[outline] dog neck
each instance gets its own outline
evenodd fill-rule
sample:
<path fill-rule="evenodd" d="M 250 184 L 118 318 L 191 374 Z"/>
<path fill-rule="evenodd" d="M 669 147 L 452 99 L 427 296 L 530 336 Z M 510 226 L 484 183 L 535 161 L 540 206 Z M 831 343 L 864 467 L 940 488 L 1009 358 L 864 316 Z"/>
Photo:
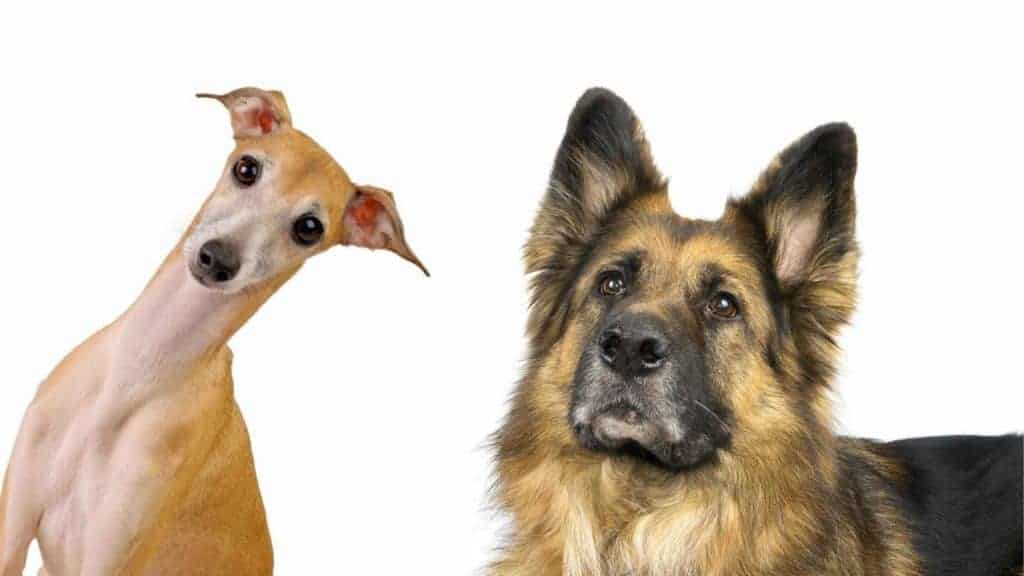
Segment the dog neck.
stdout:
<path fill-rule="evenodd" d="M 113 350 L 111 358 L 116 380 L 129 384 L 147 381 L 175 380 L 203 370 L 204 366 L 220 357 L 231 337 L 244 324 L 290 275 L 272 280 L 257 287 L 230 294 L 207 288 L 191 277 L 186 265 L 181 242 L 169 255 L 134 303 L 111 327 Z"/>
<path fill-rule="evenodd" d="M 838 528 L 828 512 L 840 501 L 837 439 L 829 432 L 826 405 L 818 406 L 820 420 L 807 423 L 808 434 L 761 434 L 756 441 L 745 442 L 741 436 L 714 464 L 673 476 L 631 459 L 608 457 L 583 451 L 566 431 L 562 437 L 548 436 L 548 442 L 530 450 L 522 450 L 543 435 L 541 421 L 558 418 L 559 410 L 547 411 L 541 419 L 526 410 L 512 410 L 517 417 L 529 414 L 529 420 L 517 420 L 500 440 L 499 451 L 505 451 L 498 470 L 498 498 L 513 515 L 521 542 L 510 555 L 509 566 L 526 565 L 541 574 L 546 566 L 563 566 L 563 574 L 601 576 L 617 574 L 737 574 L 739 566 L 758 565 L 757 557 L 796 555 L 825 546 Z M 794 463 L 781 473 L 777 462 Z M 528 383 L 544 376 L 531 374 Z M 732 543 L 746 542 L 736 550 Z"/>

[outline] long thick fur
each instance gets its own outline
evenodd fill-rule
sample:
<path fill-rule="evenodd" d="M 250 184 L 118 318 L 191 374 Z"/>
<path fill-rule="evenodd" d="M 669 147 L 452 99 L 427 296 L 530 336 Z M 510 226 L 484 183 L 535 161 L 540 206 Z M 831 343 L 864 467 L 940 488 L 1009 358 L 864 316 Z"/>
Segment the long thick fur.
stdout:
<path fill-rule="evenodd" d="M 824 125 L 799 140 L 774 159 L 746 196 L 731 201 L 719 222 L 693 222 L 675 216 L 636 116 L 622 100 L 607 90 L 594 89 L 583 95 L 573 112 L 524 255 L 531 276 L 530 349 L 525 376 L 514 393 L 505 423 L 495 436 L 497 463 L 496 500 L 512 517 L 511 533 L 491 572 L 497 575 L 635 576 L 648 575 L 860 575 L 913 576 L 929 574 L 1007 575 L 1021 572 L 1021 438 L 960 440 L 960 449 L 941 448 L 954 441 L 882 444 L 834 435 L 829 395 L 837 358 L 837 334 L 853 313 L 856 300 L 857 255 L 853 182 L 856 170 L 856 138 L 846 124 Z M 749 339 L 732 342 L 723 368 L 710 371 L 729 411 L 723 422 L 732 438 L 707 464 L 680 473 L 629 456 L 585 451 L 573 435 L 566 417 L 572 380 L 596 313 L 585 303 L 591 263 L 607 245 L 626 238 L 669 260 L 682 251 L 739 265 L 734 269 L 763 295 L 763 315 L 749 308 Z M 983 451 L 985 460 L 948 481 L 941 467 L 967 451 Z M 958 511 L 954 522 L 938 508 L 955 502 Z M 991 526 L 991 510 L 1001 510 L 999 526 Z M 969 545 L 972 552 L 958 555 L 959 547 Z"/>

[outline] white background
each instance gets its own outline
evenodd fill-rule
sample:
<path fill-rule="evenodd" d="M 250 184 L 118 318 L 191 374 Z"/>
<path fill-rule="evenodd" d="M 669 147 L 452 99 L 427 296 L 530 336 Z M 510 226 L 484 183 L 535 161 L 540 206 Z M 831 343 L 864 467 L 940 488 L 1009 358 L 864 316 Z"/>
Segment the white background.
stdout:
<path fill-rule="evenodd" d="M 499 523 L 485 505 L 490 468 L 486 444 L 521 368 L 526 300 L 520 253 L 568 114 L 580 92 L 593 84 L 612 87 L 630 102 L 644 122 L 658 164 L 672 179 L 672 202 L 686 216 L 717 218 L 728 194 L 741 194 L 778 149 L 822 122 L 845 119 L 860 136 L 859 233 L 863 248 L 861 310 L 844 337 L 845 367 L 838 388 L 840 427 L 845 432 L 886 439 L 939 433 L 999 433 L 1021 429 L 1021 215 L 1024 171 L 1020 15 L 975 5 L 970 12 L 948 12 L 932 3 L 877 12 L 823 10 L 818 3 L 779 9 L 736 5 L 669 12 L 618 3 L 506 8 L 369 3 L 298 6 L 293 3 L 164 8 L 38 5 L 23 2 L 0 12 L 0 262 L 0 461 L 6 458 L 23 412 L 40 380 L 74 345 L 120 313 L 133 300 L 209 192 L 232 145 L 226 112 L 215 103 L 191 98 L 196 91 L 224 91 L 249 84 L 285 91 L 297 125 L 323 144 L 356 180 L 393 189 L 412 245 L 435 275 L 429 279 L 390 254 L 339 248 L 313 260 L 234 338 L 236 394 L 249 424 L 280 574 L 471 574 L 489 559 Z"/>

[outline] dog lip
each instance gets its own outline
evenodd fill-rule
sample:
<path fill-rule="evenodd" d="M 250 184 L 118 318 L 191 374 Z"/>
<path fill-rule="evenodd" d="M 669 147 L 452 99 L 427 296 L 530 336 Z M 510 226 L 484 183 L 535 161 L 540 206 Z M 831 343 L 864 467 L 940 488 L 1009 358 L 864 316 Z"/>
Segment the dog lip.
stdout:
<path fill-rule="evenodd" d="M 638 405 L 622 397 L 597 408 L 576 411 L 572 420 L 572 429 L 581 446 L 585 449 L 596 452 L 618 453 L 638 458 L 669 471 L 678 471 L 685 467 L 680 449 L 684 440 L 678 432 L 673 433 L 672 428 L 654 418 Z"/>
<path fill-rule="evenodd" d="M 639 423 L 640 421 L 645 420 L 644 411 L 633 403 L 627 400 L 620 400 L 608 404 L 595 411 L 596 415 L 613 417 L 627 422 L 633 424 Z"/>
<path fill-rule="evenodd" d="M 657 427 L 654 423 L 646 420 L 636 424 L 630 424 L 611 416 L 597 416 L 592 425 L 577 423 L 574 427 L 574 431 L 581 446 L 585 449 L 598 453 L 619 454 L 627 457 L 639 459 L 652 465 L 670 472 L 678 472 L 684 467 L 678 456 L 678 445 L 666 443 L 659 440 Z"/>
<path fill-rule="evenodd" d="M 657 427 L 653 423 L 639 415 L 637 411 L 630 409 L 619 415 L 604 413 L 595 417 L 592 426 L 595 435 L 599 441 L 612 448 L 620 447 L 627 442 L 632 441 L 644 446 L 649 445 L 657 439 L 658 433 Z"/>

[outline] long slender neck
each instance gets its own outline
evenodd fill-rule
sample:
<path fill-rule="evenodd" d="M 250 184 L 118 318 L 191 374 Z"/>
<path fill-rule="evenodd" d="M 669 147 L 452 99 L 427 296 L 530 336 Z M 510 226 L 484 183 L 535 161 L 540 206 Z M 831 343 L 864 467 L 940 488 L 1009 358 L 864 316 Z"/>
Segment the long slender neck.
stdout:
<path fill-rule="evenodd" d="M 290 275 L 266 283 L 256 288 L 228 294 L 204 287 L 191 277 L 186 265 L 181 242 L 169 255 L 135 302 L 113 325 L 113 367 L 135 379 L 163 380 L 162 375 L 189 374 L 217 355 L 233 335 Z"/>

